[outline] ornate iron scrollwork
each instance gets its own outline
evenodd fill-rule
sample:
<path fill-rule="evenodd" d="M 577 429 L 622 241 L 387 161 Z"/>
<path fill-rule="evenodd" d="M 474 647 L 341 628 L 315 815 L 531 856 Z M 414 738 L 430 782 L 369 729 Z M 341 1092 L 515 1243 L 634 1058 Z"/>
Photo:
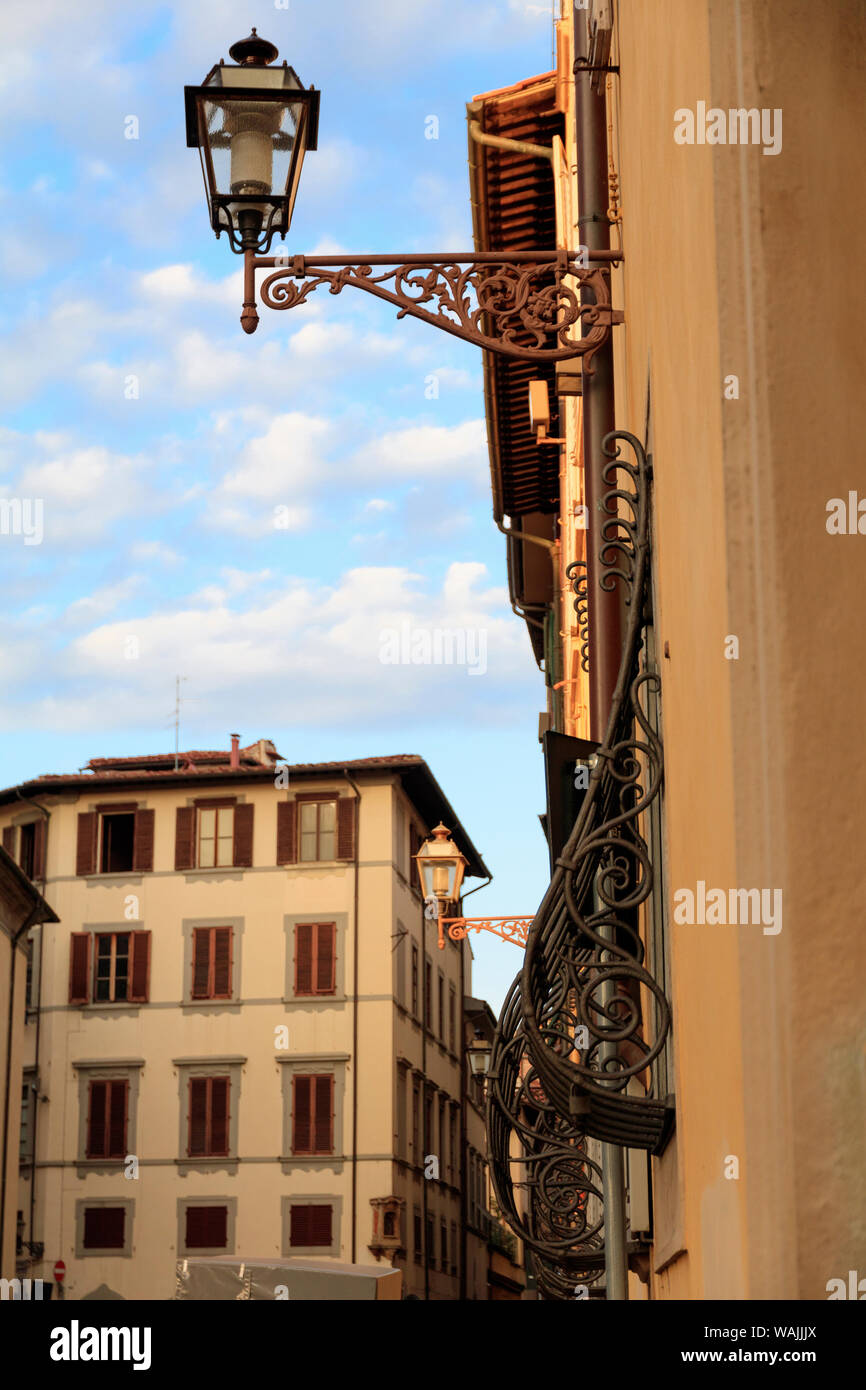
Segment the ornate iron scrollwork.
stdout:
<path fill-rule="evenodd" d="M 465 256 L 413 255 L 400 260 L 383 256 L 254 258 L 253 268 L 283 266 L 267 277 L 261 288 L 262 301 L 268 308 L 283 310 L 298 306 L 323 284 L 335 295 L 347 287 L 359 289 L 395 305 L 399 318 L 410 315 L 494 353 L 537 363 L 581 356 L 585 375 L 593 374 L 592 358 L 609 336 L 611 325 L 622 321 L 622 312 L 611 307 L 607 267 L 586 264 L 574 252 L 479 253 Z M 244 327 L 250 333 L 258 322 L 250 294 L 246 293 Z M 590 290 L 595 302 L 586 302 L 585 290 Z"/>
<path fill-rule="evenodd" d="M 647 706 L 649 694 L 660 689 L 659 672 L 648 667 L 643 641 L 649 570 L 649 467 L 641 444 L 627 431 L 606 436 L 601 540 L 602 588 L 622 585 L 627 616 L 621 661 L 605 735 L 596 755 L 582 807 L 529 933 L 523 967 L 503 1007 L 493 1046 L 488 1111 L 488 1136 L 494 1185 L 505 1218 L 544 1262 L 543 1288 L 549 1297 L 564 1297 L 574 1271 L 601 1269 L 601 1213 L 595 1225 L 580 1224 L 578 1192 L 598 1188 L 586 1148 L 587 1139 L 660 1152 L 671 1130 L 674 1111 L 668 1097 L 656 1094 L 655 1067 L 671 1027 L 671 1010 L 663 990 L 646 966 L 637 913 L 653 891 L 654 873 L 641 821 L 662 786 L 663 750 Z M 579 602 L 585 603 L 586 579 L 580 562 L 568 568 Z M 516 1181 L 513 1137 L 518 1139 L 527 1177 Z M 641 1094 L 626 1094 L 631 1078 L 637 1078 Z M 627 444 L 636 461 L 621 457 L 620 442 Z M 522 1210 L 517 1195 L 523 1187 L 530 1198 Z"/>
<path fill-rule="evenodd" d="M 566 577 L 570 583 L 575 596 L 573 606 L 577 616 L 579 634 L 581 643 L 580 652 L 581 670 L 589 671 L 588 599 L 588 576 L 586 560 L 579 559 L 570 563 L 566 569 Z"/>

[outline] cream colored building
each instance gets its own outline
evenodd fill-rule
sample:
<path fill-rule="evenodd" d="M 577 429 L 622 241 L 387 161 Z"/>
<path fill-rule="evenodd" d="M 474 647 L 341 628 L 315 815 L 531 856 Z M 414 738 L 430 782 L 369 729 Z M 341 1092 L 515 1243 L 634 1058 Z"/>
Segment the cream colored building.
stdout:
<path fill-rule="evenodd" d="M 657 871 L 651 900 L 641 908 L 640 930 L 650 966 L 673 1008 L 661 1079 L 677 1125 L 629 1180 L 630 1296 L 675 1299 L 822 1299 L 862 1263 L 866 1234 L 864 1011 L 862 713 L 866 642 L 860 614 L 866 582 L 866 529 L 862 453 L 866 256 L 862 134 L 866 120 L 866 12 L 858 0 L 820 7 L 788 0 L 591 0 L 560 6 L 554 71 L 475 98 L 468 107 L 470 183 L 478 250 L 609 247 L 624 254 L 610 276 L 616 323 L 609 380 L 588 379 L 576 363 L 535 368 L 486 357 L 485 392 L 496 520 L 506 529 L 510 591 L 538 658 L 542 727 L 566 737 L 602 739 L 608 708 L 593 710 L 593 641 L 603 645 L 605 632 L 582 629 L 573 582 L 605 519 L 588 504 L 584 430 L 585 408 L 611 388 L 610 428 L 632 433 L 651 456 L 650 577 L 643 661 L 662 678 L 655 716 L 664 746 L 664 788 L 643 828 Z M 676 920 L 677 903 L 701 888 L 780 895 L 776 921 Z M 547 383 L 555 448 L 537 441 L 529 419 L 529 378 Z M 592 206 L 580 204 L 580 177 L 597 160 L 601 186 Z M 645 1039 L 652 1041 L 652 1007 L 644 994 Z"/>
<path fill-rule="evenodd" d="M 28 1271 L 47 1278 L 56 1259 L 66 1261 L 66 1296 L 76 1300 L 104 1286 L 126 1298 L 170 1298 L 176 1260 L 186 1254 L 315 1255 L 365 1264 L 380 1259 L 404 1269 L 406 1295 L 435 1299 L 486 1298 L 488 1269 L 484 1127 L 463 1059 L 464 997 L 472 997 L 469 941 L 438 949 L 435 923 L 426 920 L 411 855 L 436 823 L 444 819 L 468 859 L 468 875 L 485 876 L 486 868 L 423 759 L 405 756 L 287 767 L 267 739 L 241 750 L 234 735 L 230 751 L 120 759 L 94 759 L 82 774 L 42 777 L 0 795 L 4 846 L 20 860 L 41 823 L 39 864 L 28 863 L 62 924 L 33 936 L 34 968 L 23 1061 L 29 1089 L 18 1201 L 28 1241 L 44 1244 L 44 1259 Z"/>

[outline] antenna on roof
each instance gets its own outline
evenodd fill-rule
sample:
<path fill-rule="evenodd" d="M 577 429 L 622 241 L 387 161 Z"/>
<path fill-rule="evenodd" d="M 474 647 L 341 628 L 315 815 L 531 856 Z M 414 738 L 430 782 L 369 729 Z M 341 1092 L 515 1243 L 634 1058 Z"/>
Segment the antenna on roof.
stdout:
<path fill-rule="evenodd" d="M 179 733 L 180 711 L 181 698 L 180 689 L 180 684 L 182 680 L 187 680 L 187 677 L 182 677 L 178 675 L 176 678 L 176 695 L 174 725 L 175 727 L 175 754 L 174 769 L 176 772 L 179 768 Z"/>

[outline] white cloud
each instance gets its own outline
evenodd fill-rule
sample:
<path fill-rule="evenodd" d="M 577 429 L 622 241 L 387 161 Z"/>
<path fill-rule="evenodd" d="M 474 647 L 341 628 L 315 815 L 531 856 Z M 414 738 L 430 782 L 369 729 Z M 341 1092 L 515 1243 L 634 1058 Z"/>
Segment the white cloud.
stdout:
<path fill-rule="evenodd" d="M 454 426 L 414 426 L 390 432 L 362 447 L 356 455 L 356 463 L 363 470 L 382 478 L 411 478 L 462 477 L 477 481 L 484 479 L 487 469 L 486 432 L 484 420 L 467 421 Z"/>

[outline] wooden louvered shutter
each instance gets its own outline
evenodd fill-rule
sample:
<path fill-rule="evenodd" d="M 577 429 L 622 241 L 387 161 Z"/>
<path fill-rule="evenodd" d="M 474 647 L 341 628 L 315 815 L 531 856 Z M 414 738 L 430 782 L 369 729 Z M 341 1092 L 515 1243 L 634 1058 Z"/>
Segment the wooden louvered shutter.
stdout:
<path fill-rule="evenodd" d="M 207 1120 L 208 1078 L 194 1077 L 189 1080 L 189 1139 L 188 1150 L 189 1156 L 201 1156 L 207 1153 Z"/>
<path fill-rule="evenodd" d="M 316 1204 L 308 1208 L 310 1215 L 309 1220 L 310 1224 L 308 1244 L 314 1246 L 330 1246 L 332 1242 L 332 1206 Z"/>
<path fill-rule="evenodd" d="M 15 858 L 16 826 L 6 826 L 3 830 L 3 835 L 2 840 L 3 848 L 11 857 Z"/>
<path fill-rule="evenodd" d="M 316 926 L 317 940 L 315 994 L 333 993 L 335 989 L 335 968 L 336 924 L 326 923 Z"/>
<path fill-rule="evenodd" d="M 96 871 L 97 836 L 98 830 L 98 814 L 94 812 L 78 813 L 76 869 L 76 875 L 81 876 L 91 874 Z"/>
<path fill-rule="evenodd" d="M 297 803 L 293 801 L 278 802 L 277 809 L 277 864 L 282 865 L 297 862 Z"/>
<path fill-rule="evenodd" d="M 89 999 L 89 976 L 91 935 L 87 932 L 72 934 L 70 942 L 70 959 L 69 1004 L 86 1004 Z"/>
<path fill-rule="evenodd" d="M 296 925 L 295 980 L 295 993 L 301 995 L 308 995 L 313 993 L 313 934 L 315 929 L 313 925 L 305 923 Z"/>
<path fill-rule="evenodd" d="M 193 928 L 193 963 L 192 998 L 207 998 L 209 993 L 210 965 L 211 928 Z"/>
<path fill-rule="evenodd" d="M 294 1247 L 298 1246 L 303 1247 L 309 1245 L 310 1222 L 309 1213 L 311 1208 L 307 1205 L 291 1205 L 290 1240 L 290 1245 Z"/>
<path fill-rule="evenodd" d="M 89 1103 L 86 1154 L 88 1158 L 97 1158 L 106 1156 L 106 1126 L 108 1106 L 108 1096 L 109 1082 L 102 1080 L 92 1080 L 89 1086 Z"/>
<path fill-rule="evenodd" d="M 253 862 L 253 827 L 254 807 L 253 803 L 240 803 L 235 806 L 234 815 L 233 863 L 235 867 L 251 867 Z"/>
<path fill-rule="evenodd" d="M 227 1243 L 227 1208 L 223 1206 L 204 1206 L 197 1205 L 186 1208 L 186 1248 L 191 1249 L 224 1249 Z"/>
<path fill-rule="evenodd" d="M 353 859 L 355 855 L 354 833 L 356 800 L 349 798 L 340 798 L 337 802 L 337 856 L 339 860 Z"/>
<path fill-rule="evenodd" d="M 319 1076 L 315 1078 L 316 1084 L 314 1153 L 331 1153 L 333 1149 L 333 1076 Z"/>
<path fill-rule="evenodd" d="M 314 1078 L 306 1076 L 294 1076 L 293 1081 L 293 1150 L 298 1153 L 309 1153 L 312 1148 L 312 1113 L 311 1094 Z"/>
<path fill-rule="evenodd" d="M 47 823 L 45 819 L 39 819 L 34 826 L 33 871 L 33 879 L 42 879 L 45 875 L 45 856 Z"/>
<path fill-rule="evenodd" d="M 232 991 L 231 977 L 232 969 L 232 927 L 212 928 L 213 980 L 213 997 L 218 998 L 230 998 Z"/>
<path fill-rule="evenodd" d="M 214 1077 L 210 1079 L 211 1093 L 211 1115 L 209 1153 L 213 1155 L 227 1155 L 229 1151 L 229 1101 L 230 1079 L 226 1077 Z"/>
<path fill-rule="evenodd" d="M 105 1156 L 112 1158 L 122 1158 L 126 1156 L 127 1103 L 128 1084 L 126 1080 L 116 1080 L 109 1083 L 108 1130 L 108 1145 Z"/>
<path fill-rule="evenodd" d="M 191 870 L 195 865 L 195 835 L 196 813 L 195 807 L 178 807 L 176 813 L 175 866 L 176 871 Z"/>
<path fill-rule="evenodd" d="M 85 1209 L 84 1218 L 84 1235 L 83 1244 L 85 1249 L 124 1249 L 125 1207 L 90 1207 Z"/>
<path fill-rule="evenodd" d="M 133 857 L 133 872 L 151 872 L 153 867 L 154 829 L 155 811 L 151 809 L 136 811 L 134 821 Z"/>
<path fill-rule="evenodd" d="M 147 1002 L 149 997 L 149 976 L 151 931 L 135 931 L 130 934 L 130 979 L 128 999 L 132 1002 Z"/>

